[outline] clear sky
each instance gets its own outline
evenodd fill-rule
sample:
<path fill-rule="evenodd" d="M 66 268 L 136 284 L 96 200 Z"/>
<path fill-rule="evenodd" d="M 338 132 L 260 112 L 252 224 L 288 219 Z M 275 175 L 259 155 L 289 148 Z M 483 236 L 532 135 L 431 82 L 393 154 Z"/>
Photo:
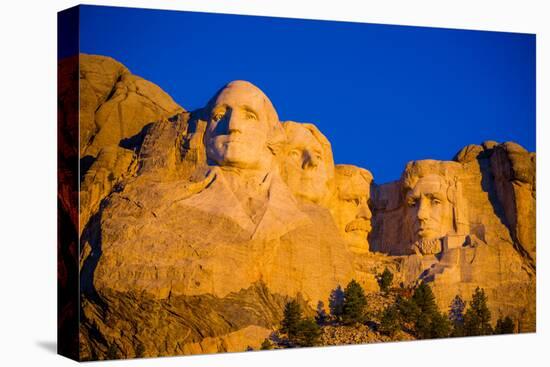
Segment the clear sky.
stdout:
<path fill-rule="evenodd" d="M 202 107 L 217 90 L 231 80 L 241 79 L 250 81 L 263 90 L 277 109 L 280 119 L 315 123 L 331 142 L 336 163 L 354 164 L 369 169 L 378 184 L 398 179 L 406 163 L 418 159 L 450 159 L 465 145 L 478 144 L 485 140 L 516 141 L 530 151 L 535 151 L 535 35 L 307 20 L 107 7 L 82 6 L 81 10 L 80 52 L 111 56 L 125 65 L 134 73 L 161 86 L 183 109 L 192 110 Z"/>

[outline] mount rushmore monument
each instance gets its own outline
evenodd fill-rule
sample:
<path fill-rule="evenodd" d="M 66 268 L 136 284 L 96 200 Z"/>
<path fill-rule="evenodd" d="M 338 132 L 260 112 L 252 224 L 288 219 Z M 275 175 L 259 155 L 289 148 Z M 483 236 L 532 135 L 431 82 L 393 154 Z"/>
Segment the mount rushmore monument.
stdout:
<path fill-rule="evenodd" d="M 513 315 L 523 333 L 535 331 L 536 248 L 535 233 L 535 154 L 512 142 L 499 143 L 491 141 L 466 146 L 450 161 L 425 160 L 408 162 L 399 180 L 379 185 L 367 168 L 334 163 L 332 144 L 313 123 L 281 121 L 270 99 L 257 87 L 248 81 L 234 81 L 221 88 L 200 110 L 186 111 L 155 85 L 130 73 L 124 66 L 110 58 L 81 54 L 79 75 L 80 109 L 80 212 L 80 223 L 72 221 L 80 243 L 78 267 L 81 297 L 79 349 L 82 359 L 104 358 L 113 342 L 128 358 L 134 356 L 138 347 L 149 356 L 245 350 L 249 346 L 256 348 L 278 326 L 285 302 L 292 296 L 313 310 L 320 300 L 327 304 L 331 290 L 355 278 L 367 292 L 377 292 L 376 274 L 387 268 L 394 273 L 394 284 L 409 288 L 423 281 L 430 283 L 441 309 L 445 311 L 456 294 L 467 301 L 476 287 L 485 288 L 493 316 Z M 60 119 L 67 122 L 72 111 L 65 112 Z"/>

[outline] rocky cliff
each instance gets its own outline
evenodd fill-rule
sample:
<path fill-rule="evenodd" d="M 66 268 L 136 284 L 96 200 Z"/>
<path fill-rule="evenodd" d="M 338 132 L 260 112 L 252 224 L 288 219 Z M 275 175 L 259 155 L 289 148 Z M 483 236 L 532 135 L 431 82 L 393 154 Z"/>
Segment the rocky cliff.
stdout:
<path fill-rule="evenodd" d="M 80 358 L 86 359 L 204 353 L 256 349 L 279 323 L 286 300 L 297 297 L 309 314 L 321 299 L 326 305 L 331 290 L 356 278 L 368 293 L 379 289 L 374 276 L 387 266 L 403 286 L 413 286 L 423 280 L 431 283 L 443 310 L 457 293 L 468 299 L 477 285 L 486 289 L 494 316 L 511 315 L 521 323 L 521 331 L 535 331 L 536 248 L 535 243 L 535 156 L 516 144 L 488 142 L 463 148 L 452 161 L 421 161 L 409 163 L 398 181 L 377 186 L 367 169 L 346 165 L 334 165 L 331 144 L 313 123 L 280 122 L 274 107 L 265 94 L 249 82 L 235 81 L 220 89 L 202 109 L 187 112 L 158 87 L 134 75 L 117 61 L 100 56 L 80 55 L 80 233 L 80 271 L 81 293 Z"/>
<path fill-rule="evenodd" d="M 466 300 L 478 285 L 486 289 L 493 314 L 499 316 L 510 315 L 521 321 L 523 330 L 530 331 L 535 329 L 536 272 L 535 253 L 535 154 L 528 152 L 517 144 L 509 142 L 500 144 L 488 141 L 480 145 L 468 145 L 459 152 L 452 162 L 414 162 L 408 165 L 400 181 L 376 186 L 373 198 L 374 211 L 373 232 L 370 236 L 374 250 L 400 256 L 402 263 L 400 275 L 403 282 L 410 284 L 424 278 L 431 282 L 441 308 L 446 308 L 456 293 Z M 440 234 L 436 240 L 437 248 L 433 251 L 420 251 L 411 249 L 410 224 L 406 199 L 407 175 L 415 169 L 415 163 L 423 164 L 426 171 L 419 174 L 426 177 L 434 173 L 456 183 L 456 187 L 445 187 L 446 193 L 452 203 L 450 222 L 456 221 L 447 232 Z"/>
<path fill-rule="evenodd" d="M 79 151 L 81 184 L 80 197 L 82 230 L 89 219 L 98 209 L 101 202 L 111 191 L 118 182 L 133 171 L 131 165 L 149 126 L 155 122 L 184 110 L 156 85 L 133 74 L 123 65 L 109 57 L 80 54 L 79 73 L 79 107 L 80 147 Z"/>

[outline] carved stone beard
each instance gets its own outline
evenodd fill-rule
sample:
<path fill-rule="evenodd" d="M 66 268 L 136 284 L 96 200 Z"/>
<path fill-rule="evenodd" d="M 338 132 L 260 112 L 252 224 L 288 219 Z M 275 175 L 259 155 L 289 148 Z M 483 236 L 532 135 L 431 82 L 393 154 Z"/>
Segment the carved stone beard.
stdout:
<path fill-rule="evenodd" d="M 417 254 L 426 255 L 436 254 L 442 251 L 442 238 L 432 238 L 430 239 L 421 239 L 415 242 L 411 246 L 411 250 L 413 254 Z"/>

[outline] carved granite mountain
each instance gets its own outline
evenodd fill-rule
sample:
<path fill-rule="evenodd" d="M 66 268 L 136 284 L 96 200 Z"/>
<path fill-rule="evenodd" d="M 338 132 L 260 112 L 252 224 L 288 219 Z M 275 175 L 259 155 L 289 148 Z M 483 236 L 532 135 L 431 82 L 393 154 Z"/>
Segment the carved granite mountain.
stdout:
<path fill-rule="evenodd" d="M 523 330 L 535 330 L 535 318 L 536 275 L 535 266 L 535 218 L 534 153 L 528 153 L 516 143 L 495 143 L 487 142 L 482 145 L 470 145 L 461 150 L 453 161 L 420 161 L 408 163 L 401 180 L 377 186 L 373 195 L 374 213 L 372 241 L 374 250 L 395 255 L 401 255 L 402 266 L 400 276 L 404 284 L 413 284 L 421 279 L 430 280 L 440 306 L 445 309 L 456 294 L 466 299 L 478 285 L 486 290 L 493 315 L 498 316 L 510 315 L 521 322 Z M 510 158 L 509 147 L 518 153 Z M 516 182 L 518 175 L 522 181 Z M 523 235 L 520 241 L 518 233 Z"/>
<path fill-rule="evenodd" d="M 172 355 L 244 350 L 249 346 L 256 348 L 279 325 L 285 301 L 296 297 L 310 316 L 319 299 L 326 304 L 331 290 L 356 278 L 368 293 L 379 290 L 374 276 L 387 266 L 402 285 L 413 285 L 423 280 L 431 283 L 443 310 L 457 293 L 467 300 L 477 285 L 486 289 L 494 317 L 512 315 L 521 322 L 521 331 L 535 330 L 535 155 L 512 143 L 465 147 L 453 161 L 410 161 L 399 181 L 375 186 L 369 170 L 349 165 L 334 165 L 331 143 L 312 123 L 280 122 L 276 110 L 265 94 L 250 82 L 233 81 L 218 91 L 202 109 L 185 112 L 156 86 L 130 75 L 124 67 L 111 59 L 83 56 L 85 78 L 80 88 L 89 88 L 82 98 L 89 98 L 88 112 L 99 107 L 92 124 L 86 116 L 80 156 L 93 161 L 84 178 L 80 194 L 86 204 L 81 208 L 80 273 L 82 300 L 79 350 L 83 359 L 102 359 L 115 352 L 122 357 Z"/>

